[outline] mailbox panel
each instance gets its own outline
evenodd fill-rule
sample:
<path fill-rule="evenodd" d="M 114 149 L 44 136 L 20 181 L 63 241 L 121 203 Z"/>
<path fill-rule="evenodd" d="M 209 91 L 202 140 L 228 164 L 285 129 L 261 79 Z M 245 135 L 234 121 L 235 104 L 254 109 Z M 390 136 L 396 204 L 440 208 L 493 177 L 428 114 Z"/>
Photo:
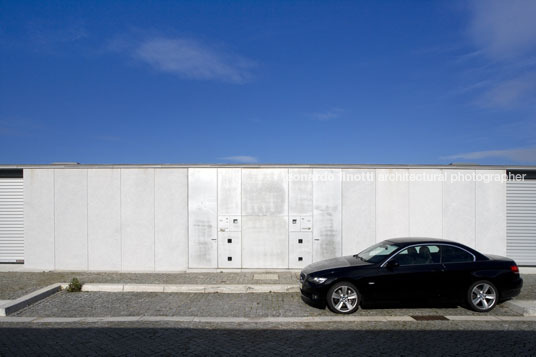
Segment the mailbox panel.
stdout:
<path fill-rule="evenodd" d="M 219 232 L 218 245 L 218 268 L 241 268 L 241 232 Z"/>
<path fill-rule="evenodd" d="M 302 268 L 307 265 L 312 263 L 312 232 L 289 232 L 289 268 Z"/>

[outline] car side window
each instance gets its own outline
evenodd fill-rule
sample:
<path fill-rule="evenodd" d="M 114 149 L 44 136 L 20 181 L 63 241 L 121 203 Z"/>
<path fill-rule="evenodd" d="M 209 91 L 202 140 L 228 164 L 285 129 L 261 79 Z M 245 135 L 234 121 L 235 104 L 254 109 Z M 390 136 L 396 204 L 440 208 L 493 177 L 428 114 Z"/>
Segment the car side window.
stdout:
<path fill-rule="evenodd" d="M 420 246 L 415 246 L 409 247 L 401 251 L 394 259 L 398 262 L 400 266 L 414 265 L 431 264 L 440 263 L 440 251 L 438 246 L 434 245 L 422 245 Z"/>
<path fill-rule="evenodd" d="M 442 263 L 453 263 L 470 262 L 474 261 L 473 255 L 459 248 L 451 246 L 441 246 Z"/>

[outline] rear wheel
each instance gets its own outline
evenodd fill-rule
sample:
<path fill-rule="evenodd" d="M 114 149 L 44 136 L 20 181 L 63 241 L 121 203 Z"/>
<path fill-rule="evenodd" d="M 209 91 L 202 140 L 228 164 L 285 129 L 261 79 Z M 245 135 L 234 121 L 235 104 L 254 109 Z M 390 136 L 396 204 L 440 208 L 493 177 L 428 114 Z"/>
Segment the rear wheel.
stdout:
<path fill-rule="evenodd" d="M 467 295 L 467 301 L 470 308 L 475 311 L 480 312 L 489 312 L 496 306 L 499 296 L 497 288 L 489 281 L 483 280 L 474 283 L 469 287 Z"/>
<path fill-rule="evenodd" d="M 328 290 L 326 298 L 327 304 L 331 311 L 342 314 L 351 314 L 357 310 L 360 302 L 360 296 L 358 291 L 356 287 L 352 283 L 343 281 L 335 284 Z"/>

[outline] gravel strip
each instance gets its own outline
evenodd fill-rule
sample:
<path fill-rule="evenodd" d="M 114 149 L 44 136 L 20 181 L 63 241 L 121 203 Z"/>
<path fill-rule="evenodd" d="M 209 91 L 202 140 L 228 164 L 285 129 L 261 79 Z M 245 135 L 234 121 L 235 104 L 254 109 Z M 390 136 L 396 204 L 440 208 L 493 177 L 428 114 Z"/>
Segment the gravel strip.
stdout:
<path fill-rule="evenodd" d="M 125 293 L 91 292 L 72 293 L 61 292 L 19 312 L 13 316 L 50 317 L 95 317 L 118 316 L 185 316 L 208 317 L 291 317 L 314 316 L 335 316 L 329 310 L 315 308 L 305 304 L 297 293 L 220 294 L 170 293 Z M 388 308 L 360 309 L 356 315 L 369 316 L 441 315 L 483 315 L 460 307 L 445 307 L 441 308 Z M 499 305 L 489 315 L 519 315 L 503 305 Z"/>

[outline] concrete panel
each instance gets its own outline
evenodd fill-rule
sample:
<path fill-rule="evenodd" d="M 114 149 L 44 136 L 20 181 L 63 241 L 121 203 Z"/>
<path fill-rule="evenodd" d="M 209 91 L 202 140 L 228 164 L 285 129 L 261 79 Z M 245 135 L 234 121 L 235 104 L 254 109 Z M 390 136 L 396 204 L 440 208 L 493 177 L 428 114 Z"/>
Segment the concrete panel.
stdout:
<path fill-rule="evenodd" d="M 409 237 L 409 181 L 407 178 L 408 170 L 404 169 L 378 169 L 376 172 L 376 241 L 378 242 L 389 238 L 404 237 Z"/>
<path fill-rule="evenodd" d="M 303 216 L 312 215 L 313 209 L 313 169 L 289 169 L 289 215 Z"/>
<path fill-rule="evenodd" d="M 120 169 L 88 169 L 88 249 L 89 269 L 94 270 L 121 271 L 121 194 Z"/>
<path fill-rule="evenodd" d="M 88 270 L 88 257 L 87 242 L 88 238 L 87 229 L 88 224 L 87 183 L 88 170 L 80 169 L 57 169 L 55 172 L 55 268 L 61 270 Z"/>
<path fill-rule="evenodd" d="M 312 263 L 312 244 L 313 232 L 289 232 L 289 268 L 293 269 L 297 269 L 305 267 L 307 265 Z"/>
<path fill-rule="evenodd" d="M 188 169 L 166 169 L 155 169 L 155 271 L 169 271 L 186 270 L 188 266 Z"/>
<path fill-rule="evenodd" d="M 220 232 L 218 235 L 218 268 L 241 268 L 241 232 Z"/>
<path fill-rule="evenodd" d="M 35 269 L 50 270 L 54 269 L 54 171 L 50 169 L 24 169 L 24 221 L 25 257 L 24 268 Z"/>
<path fill-rule="evenodd" d="M 342 255 L 341 242 L 341 213 L 342 209 L 341 194 L 341 169 L 314 169 L 313 198 L 313 262 Z"/>
<path fill-rule="evenodd" d="M 468 177 L 474 174 L 474 170 L 445 170 L 446 174 L 446 180 L 443 186 L 443 238 L 460 242 L 474 248 L 475 244 L 475 181 Z"/>
<path fill-rule="evenodd" d="M 155 265 L 154 261 L 155 253 L 154 239 L 155 229 L 155 200 L 154 169 L 121 169 L 121 219 L 122 241 L 122 271 L 154 271 Z"/>
<path fill-rule="evenodd" d="M 218 215 L 241 215 L 241 169 L 237 168 L 226 168 L 224 169 L 218 169 Z"/>
<path fill-rule="evenodd" d="M 288 217 L 247 216 L 243 216 L 242 229 L 242 268 L 288 268 Z"/>
<path fill-rule="evenodd" d="M 496 254 L 506 256 L 506 183 L 494 181 L 501 178 L 505 171 L 497 170 L 491 171 L 477 171 L 477 174 L 487 175 L 491 180 L 488 182 L 479 179 L 476 183 L 476 249 L 484 253 Z"/>
<path fill-rule="evenodd" d="M 441 170 L 425 170 L 418 169 L 416 170 L 409 170 L 410 175 L 414 175 L 415 179 L 410 181 L 409 185 L 410 229 L 410 236 L 415 237 L 425 237 L 442 238 L 443 230 L 442 226 L 443 214 L 442 202 L 443 198 L 443 183 L 440 179 L 442 174 Z"/>
<path fill-rule="evenodd" d="M 242 169 L 242 214 L 252 216 L 287 216 L 288 212 L 288 169 Z"/>
<path fill-rule="evenodd" d="M 187 170 L 189 175 L 188 184 L 188 193 L 189 197 L 188 201 L 189 219 L 189 268 L 217 268 L 217 226 L 218 222 L 217 211 L 217 185 L 218 187 L 217 169 L 205 168 L 192 168 Z"/>
<path fill-rule="evenodd" d="M 358 253 L 369 246 L 375 243 L 376 239 L 375 228 L 375 215 L 376 211 L 375 202 L 375 170 L 350 169 L 341 171 L 343 175 L 342 182 L 342 241 L 343 255 L 352 255 Z"/>

